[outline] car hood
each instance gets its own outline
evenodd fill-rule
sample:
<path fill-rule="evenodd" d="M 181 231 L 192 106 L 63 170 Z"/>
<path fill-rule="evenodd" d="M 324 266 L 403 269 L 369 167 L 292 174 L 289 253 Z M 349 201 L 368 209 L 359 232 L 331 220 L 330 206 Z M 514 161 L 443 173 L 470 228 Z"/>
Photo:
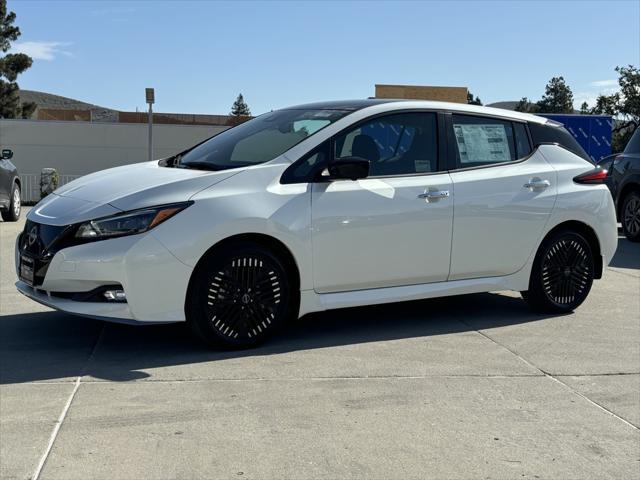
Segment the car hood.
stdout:
<path fill-rule="evenodd" d="M 80 222 L 114 213 L 170 203 L 185 201 L 198 192 L 241 172 L 243 168 L 215 171 L 162 167 L 155 161 L 109 169 L 84 176 L 63 186 L 41 201 L 28 215 L 31 220 L 52 225 L 61 225 Z"/>

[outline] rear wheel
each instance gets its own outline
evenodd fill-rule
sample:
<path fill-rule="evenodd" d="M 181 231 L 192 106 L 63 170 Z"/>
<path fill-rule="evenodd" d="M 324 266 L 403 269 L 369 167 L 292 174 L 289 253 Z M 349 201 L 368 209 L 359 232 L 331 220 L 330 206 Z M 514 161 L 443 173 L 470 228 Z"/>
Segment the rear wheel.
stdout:
<path fill-rule="evenodd" d="M 283 325 L 291 313 L 293 293 L 286 269 L 278 257 L 258 244 L 242 243 L 231 247 L 226 247 L 215 251 L 202 261 L 194 274 L 187 300 L 187 320 L 194 332 L 209 345 L 219 348 L 247 348 L 255 346 L 263 342 Z"/>
<path fill-rule="evenodd" d="M 593 253 L 589 244 L 584 237 L 577 233 L 568 231 L 561 231 L 546 239 L 542 244 L 536 256 L 531 274 L 528 292 L 522 292 L 522 296 L 534 311 L 564 313 L 572 311 L 584 302 L 591 288 L 594 277 L 594 264 Z"/>
<path fill-rule="evenodd" d="M 10 203 L 9 208 L 5 211 L 0 212 L 3 220 L 8 221 L 14 222 L 18 220 L 20 216 L 21 210 L 21 194 L 20 187 L 15 183 L 13 183 L 10 199 Z"/>
<path fill-rule="evenodd" d="M 640 193 L 633 191 L 625 196 L 622 206 L 622 225 L 625 236 L 632 242 L 640 242 Z"/>

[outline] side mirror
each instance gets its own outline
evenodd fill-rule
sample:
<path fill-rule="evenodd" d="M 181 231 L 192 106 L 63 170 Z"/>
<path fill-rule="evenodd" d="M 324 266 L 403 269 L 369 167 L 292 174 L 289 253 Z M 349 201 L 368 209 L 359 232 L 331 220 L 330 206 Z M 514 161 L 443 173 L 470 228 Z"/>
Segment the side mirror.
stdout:
<path fill-rule="evenodd" d="M 1 159 L 6 160 L 8 160 L 12 158 L 13 156 L 13 151 L 9 149 L 3 149 L 1 155 Z"/>
<path fill-rule="evenodd" d="M 355 181 L 359 179 L 366 178 L 369 174 L 370 161 L 360 157 L 345 157 L 336 160 L 329 165 L 328 169 L 331 179 L 347 179 Z"/>

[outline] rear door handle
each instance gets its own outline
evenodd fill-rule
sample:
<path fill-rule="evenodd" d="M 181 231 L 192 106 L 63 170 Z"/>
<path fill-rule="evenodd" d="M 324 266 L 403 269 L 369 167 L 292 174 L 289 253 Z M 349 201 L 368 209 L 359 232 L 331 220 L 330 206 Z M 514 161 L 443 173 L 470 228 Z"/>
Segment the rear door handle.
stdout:
<path fill-rule="evenodd" d="M 450 194 L 448 190 L 443 190 L 435 191 L 437 190 L 434 190 L 430 191 L 425 191 L 425 193 L 421 194 L 418 195 L 418 198 L 431 200 L 445 198 L 449 197 Z"/>
<path fill-rule="evenodd" d="M 526 188 L 534 190 L 542 190 L 548 188 L 551 184 L 548 180 L 544 180 L 536 177 L 536 178 L 531 179 L 529 182 L 524 184 L 524 188 Z"/>

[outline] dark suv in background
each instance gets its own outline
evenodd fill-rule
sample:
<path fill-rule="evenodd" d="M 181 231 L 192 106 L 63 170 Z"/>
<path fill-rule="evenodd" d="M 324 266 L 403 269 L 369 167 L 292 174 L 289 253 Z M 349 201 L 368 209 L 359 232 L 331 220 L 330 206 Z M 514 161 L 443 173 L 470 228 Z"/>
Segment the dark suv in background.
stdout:
<path fill-rule="evenodd" d="M 20 181 L 16 167 L 10 160 L 13 156 L 13 152 L 7 149 L 3 149 L 0 158 L 0 215 L 4 221 L 17 221 L 20 215 L 21 201 L 21 196 Z"/>
<path fill-rule="evenodd" d="M 623 153 L 606 157 L 599 162 L 600 166 L 608 170 L 608 174 L 606 182 L 614 198 L 618 218 L 622 225 L 625 236 L 632 242 L 640 242 L 640 128 L 637 128 L 634 134 L 628 143 Z"/>

